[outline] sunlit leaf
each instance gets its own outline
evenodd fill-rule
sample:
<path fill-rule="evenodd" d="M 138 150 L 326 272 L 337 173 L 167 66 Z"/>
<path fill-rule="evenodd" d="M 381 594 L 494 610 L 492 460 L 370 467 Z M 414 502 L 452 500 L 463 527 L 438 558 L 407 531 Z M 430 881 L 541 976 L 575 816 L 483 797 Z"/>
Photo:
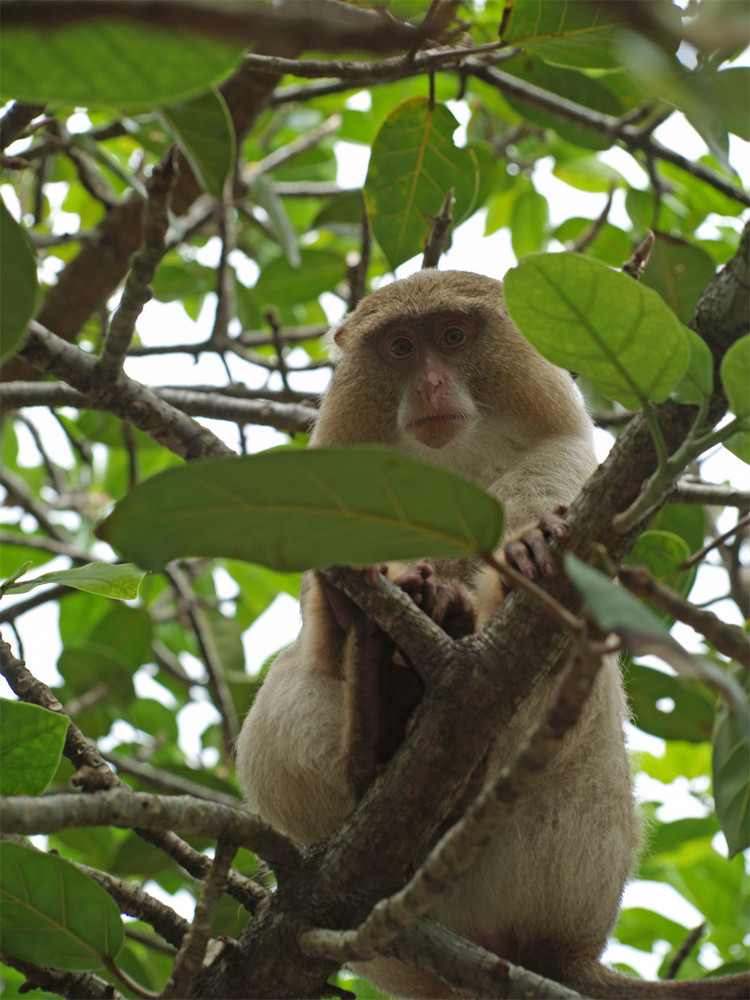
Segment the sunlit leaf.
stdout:
<path fill-rule="evenodd" d="M 25 333 L 28 322 L 34 312 L 37 292 L 36 266 L 33 253 L 23 230 L 10 214 L 2 199 L 0 201 L 0 358 L 6 357 L 14 352 Z"/>
<path fill-rule="evenodd" d="M 234 130 L 225 101 L 218 91 L 212 89 L 191 100 L 167 105 L 160 109 L 160 115 L 165 125 L 184 153 L 196 177 L 206 190 L 218 200 L 222 199 L 225 183 L 234 162 L 235 148 Z"/>
<path fill-rule="evenodd" d="M 424 242 L 449 190 L 453 187 L 455 199 L 453 219 L 459 222 L 473 205 L 478 185 L 478 167 L 473 153 L 454 144 L 452 136 L 459 123 L 445 105 L 437 104 L 431 109 L 427 98 L 410 98 L 395 108 L 380 127 L 374 141 L 364 191 L 373 232 L 392 269 L 424 249 Z"/>
<path fill-rule="evenodd" d="M 98 532 L 116 548 L 146 568 L 157 569 L 176 557 L 205 555 L 244 559 L 282 570 L 297 570 L 337 563 L 366 565 L 393 558 L 469 556 L 494 548 L 502 531 L 502 511 L 497 501 L 465 478 L 386 448 L 365 448 L 283 450 L 251 456 L 198 462 L 160 474 L 134 488 L 118 505 Z"/>
<path fill-rule="evenodd" d="M 511 241 L 514 254 L 519 261 L 528 254 L 543 250 L 547 244 L 549 220 L 549 212 L 547 199 L 532 188 L 521 193 L 514 202 L 511 218 Z"/>
<path fill-rule="evenodd" d="M 44 584 L 56 583 L 101 596 L 123 600 L 130 600 L 137 597 L 139 586 L 145 573 L 133 564 L 90 563 L 79 567 L 43 574 L 31 580 L 22 580 L 8 587 L 9 592 L 24 593 Z"/>
<path fill-rule="evenodd" d="M 689 358 L 688 341 L 679 320 L 654 291 L 597 261 L 572 253 L 530 255 L 505 276 L 505 295 L 509 311 L 523 334 L 545 357 L 557 364 L 588 377 L 600 391 L 631 409 L 639 409 L 644 399 L 663 401 L 685 372 Z"/>
<path fill-rule="evenodd" d="M 2 902 L 3 953 L 11 957 L 70 970 L 92 969 L 101 964 L 103 958 L 114 958 L 122 947 L 124 932 L 119 910 L 111 896 L 91 879 L 62 858 L 9 842 L 0 842 L 0 898 Z"/>
<path fill-rule="evenodd" d="M 665 584 L 679 595 L 686 597 L 694 581 L 695 569 L 675 573 L 676 569 L 690 556 L 690 550 L 686 542 L 678 536 L 663 530 L 649 530 L 642 534 L 625 560 L 625 564 L 632 566 L 645 565 L 655 579 Z"/>
<path fill-rule="evenodd" d="M 0 703 L 0 795 L 40 795 L 46 788 L 54 776 L 59 763 L 69 723 L 68 717 L 36 705 L 2 699 Z"/>

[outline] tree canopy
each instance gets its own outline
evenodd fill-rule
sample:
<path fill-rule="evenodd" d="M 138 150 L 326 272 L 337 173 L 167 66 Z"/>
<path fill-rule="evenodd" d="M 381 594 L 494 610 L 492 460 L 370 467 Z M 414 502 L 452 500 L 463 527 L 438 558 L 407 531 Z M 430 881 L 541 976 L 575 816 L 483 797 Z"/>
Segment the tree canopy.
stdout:
<path fill-rule="evenodd" d="M 620 643 L 647 839 L 610 956 L 632 974 L 689 979 L 748 968 L 748 885 L 742 852 L 749 846 L 748 573 L 743 558 L 749 525 L 750 391 L 747 194 L 737 169 L 749 138 L 746 15 L 737 3 L 708 0 L 690 3 L 411 0 L 172 2 L 3 0 L 0 133 L 0 326 L 3 488 L 0 669 L 7 683 L 0 704 L 0 890 L 4 996 L 122 997 L 377 996 L 370 985 L 338 969 L 365 945 L 435 969 L 470 996 L 576 995 L 520 970 L 511 977 L 483 964 L 481 950 L 423 919 L 426 901 L 412 892 L 395 928 L 366 917 L 407 881 L 414 843 L 428 846 L 433 829 L 426 793 L 450 809 L 512 701 L 549 671 L 570 636 L 585 651 L 591 626 Z M 517 588 L 487 629 L 507 650 L 506 704 L 482 670 L 451 676 L 452 651 L 384 581 L 372 588 L 351 567 L 404 557 L 490 556 L 502 533 L 503 508 L 469 481 L 385 449 L 303 450 L 330 365 L 323 335 L 373 287 L 417 267 L 451 266 L 465 224 L 476 235 L 475 268 L 502 278 L 496 241 L 508 246 L 507 307 L 523 334 L 545 357 L 571 371 L 595 418 L 604 461 L 569 512 L 564 574 L 547 586 L 547 600 Z M 415 658 L 430 658 L 443 693 L 432 718 L 418 717 L 411 752 L 399 754 L 376 787 L 328 841 L 305 850 L 243 809 L 231 759 L 234 739 L 266 672 L 254 651 L 262 618 L 280 595 L 299 596 L 301 570 L 336 566 L 325 571 Z M 276 651 L 294 639 L 293 620 L 270 639 Z"/>

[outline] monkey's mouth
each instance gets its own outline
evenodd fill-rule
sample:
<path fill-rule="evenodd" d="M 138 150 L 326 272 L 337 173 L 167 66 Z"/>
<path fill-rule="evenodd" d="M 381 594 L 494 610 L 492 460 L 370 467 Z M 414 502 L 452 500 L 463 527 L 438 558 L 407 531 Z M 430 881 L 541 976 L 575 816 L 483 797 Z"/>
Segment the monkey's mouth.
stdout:
<path fill-rule="evenodd" d="M 408 428 L 421 443 L 433 448 L 441 448 L 453 439 L 463 426 L 471 422 L 471 416 L 464 412 L 456 411 L 445 413 L 429 414 L 415 418 L 410 422 Z"/>

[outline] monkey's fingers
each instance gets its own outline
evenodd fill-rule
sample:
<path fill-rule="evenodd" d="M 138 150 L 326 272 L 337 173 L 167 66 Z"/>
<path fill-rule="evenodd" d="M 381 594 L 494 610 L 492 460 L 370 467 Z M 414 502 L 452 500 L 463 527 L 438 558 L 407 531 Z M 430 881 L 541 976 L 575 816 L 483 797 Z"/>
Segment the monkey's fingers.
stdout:
<path fill-rule="evenodd" d="M 505 555 L 509 563 L 530 580 L 536 580 L 541 575 L 548 578 L 553 578 L 557 571 L 545 534 L 540 529 L 536 528 L 524 532 L 520 537 L 509 542 L 505 548 Z"/>
<path fill-rule="evenodd" d="M 540 519 L 538 525 L 539 529 L 559 542 L 564 540 L 567 536 L 568 532 L 568 524 L 562 517 L 567 511 L 567 505 L 560 504 L 556 506 L 552 512 L 544 515 Z"/>

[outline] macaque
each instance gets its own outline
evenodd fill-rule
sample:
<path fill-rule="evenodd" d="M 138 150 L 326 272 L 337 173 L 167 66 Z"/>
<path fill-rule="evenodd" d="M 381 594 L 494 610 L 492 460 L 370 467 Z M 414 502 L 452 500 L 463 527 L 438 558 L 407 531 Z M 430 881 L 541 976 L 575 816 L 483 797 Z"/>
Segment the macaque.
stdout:
<path fill-rule="evenodd" d="M 342 322 L 333 336 L 339 357 L 312 436 L 311 446 L 385 444 L 469 477 L 503 502 L 506 515 L 505 557 L 531 579 L 555 574 L 548 539 L 565 537 L 564 513 L 596 466 L 590 420 L 568 373 L 547 362 L 526 342 L 507 315 L 500 282 L 473 273 L 425 270 L 374 291 Z M 623 732 L 626 708 L 617 662 L 611 658 L 603 667 L 576 726 L 567 734 L 560 753 L 525 789 L 511 816 L 475 863 L 431 909 L 430 916 L 506 959 L 596 996 L 689 996 L 683 990 L 667 994 L 603 968 L 597 960 L 615 923 L 623 887 L 633 865 L 640 838 Z M 324 837 L 341 823 L 402 742 L 422 693 L 421 682 L 390 639 L 345 595 L 318 573 L 309 573 L 303 583 L 301 632 L 296 643 L 277 658 L 243 726 L 237 749 L 237 771 L 249 806 L 303 845 Z M 504 598 L 497 577 L 468 560 L 443 561 L 434 565 L 424 560 L 411 565 L 392 564 L 364 571 L 372 580 L 385 573 L 454 639 L 480 628 Z M 402 997 L 453 997 L 442 979 L 383 957 L 354 967 L 383 990 Z M 494 777 L 540 718 L 558 680 L 554 676 L 541 683 L 492 742 L 484 777 Z"/>

